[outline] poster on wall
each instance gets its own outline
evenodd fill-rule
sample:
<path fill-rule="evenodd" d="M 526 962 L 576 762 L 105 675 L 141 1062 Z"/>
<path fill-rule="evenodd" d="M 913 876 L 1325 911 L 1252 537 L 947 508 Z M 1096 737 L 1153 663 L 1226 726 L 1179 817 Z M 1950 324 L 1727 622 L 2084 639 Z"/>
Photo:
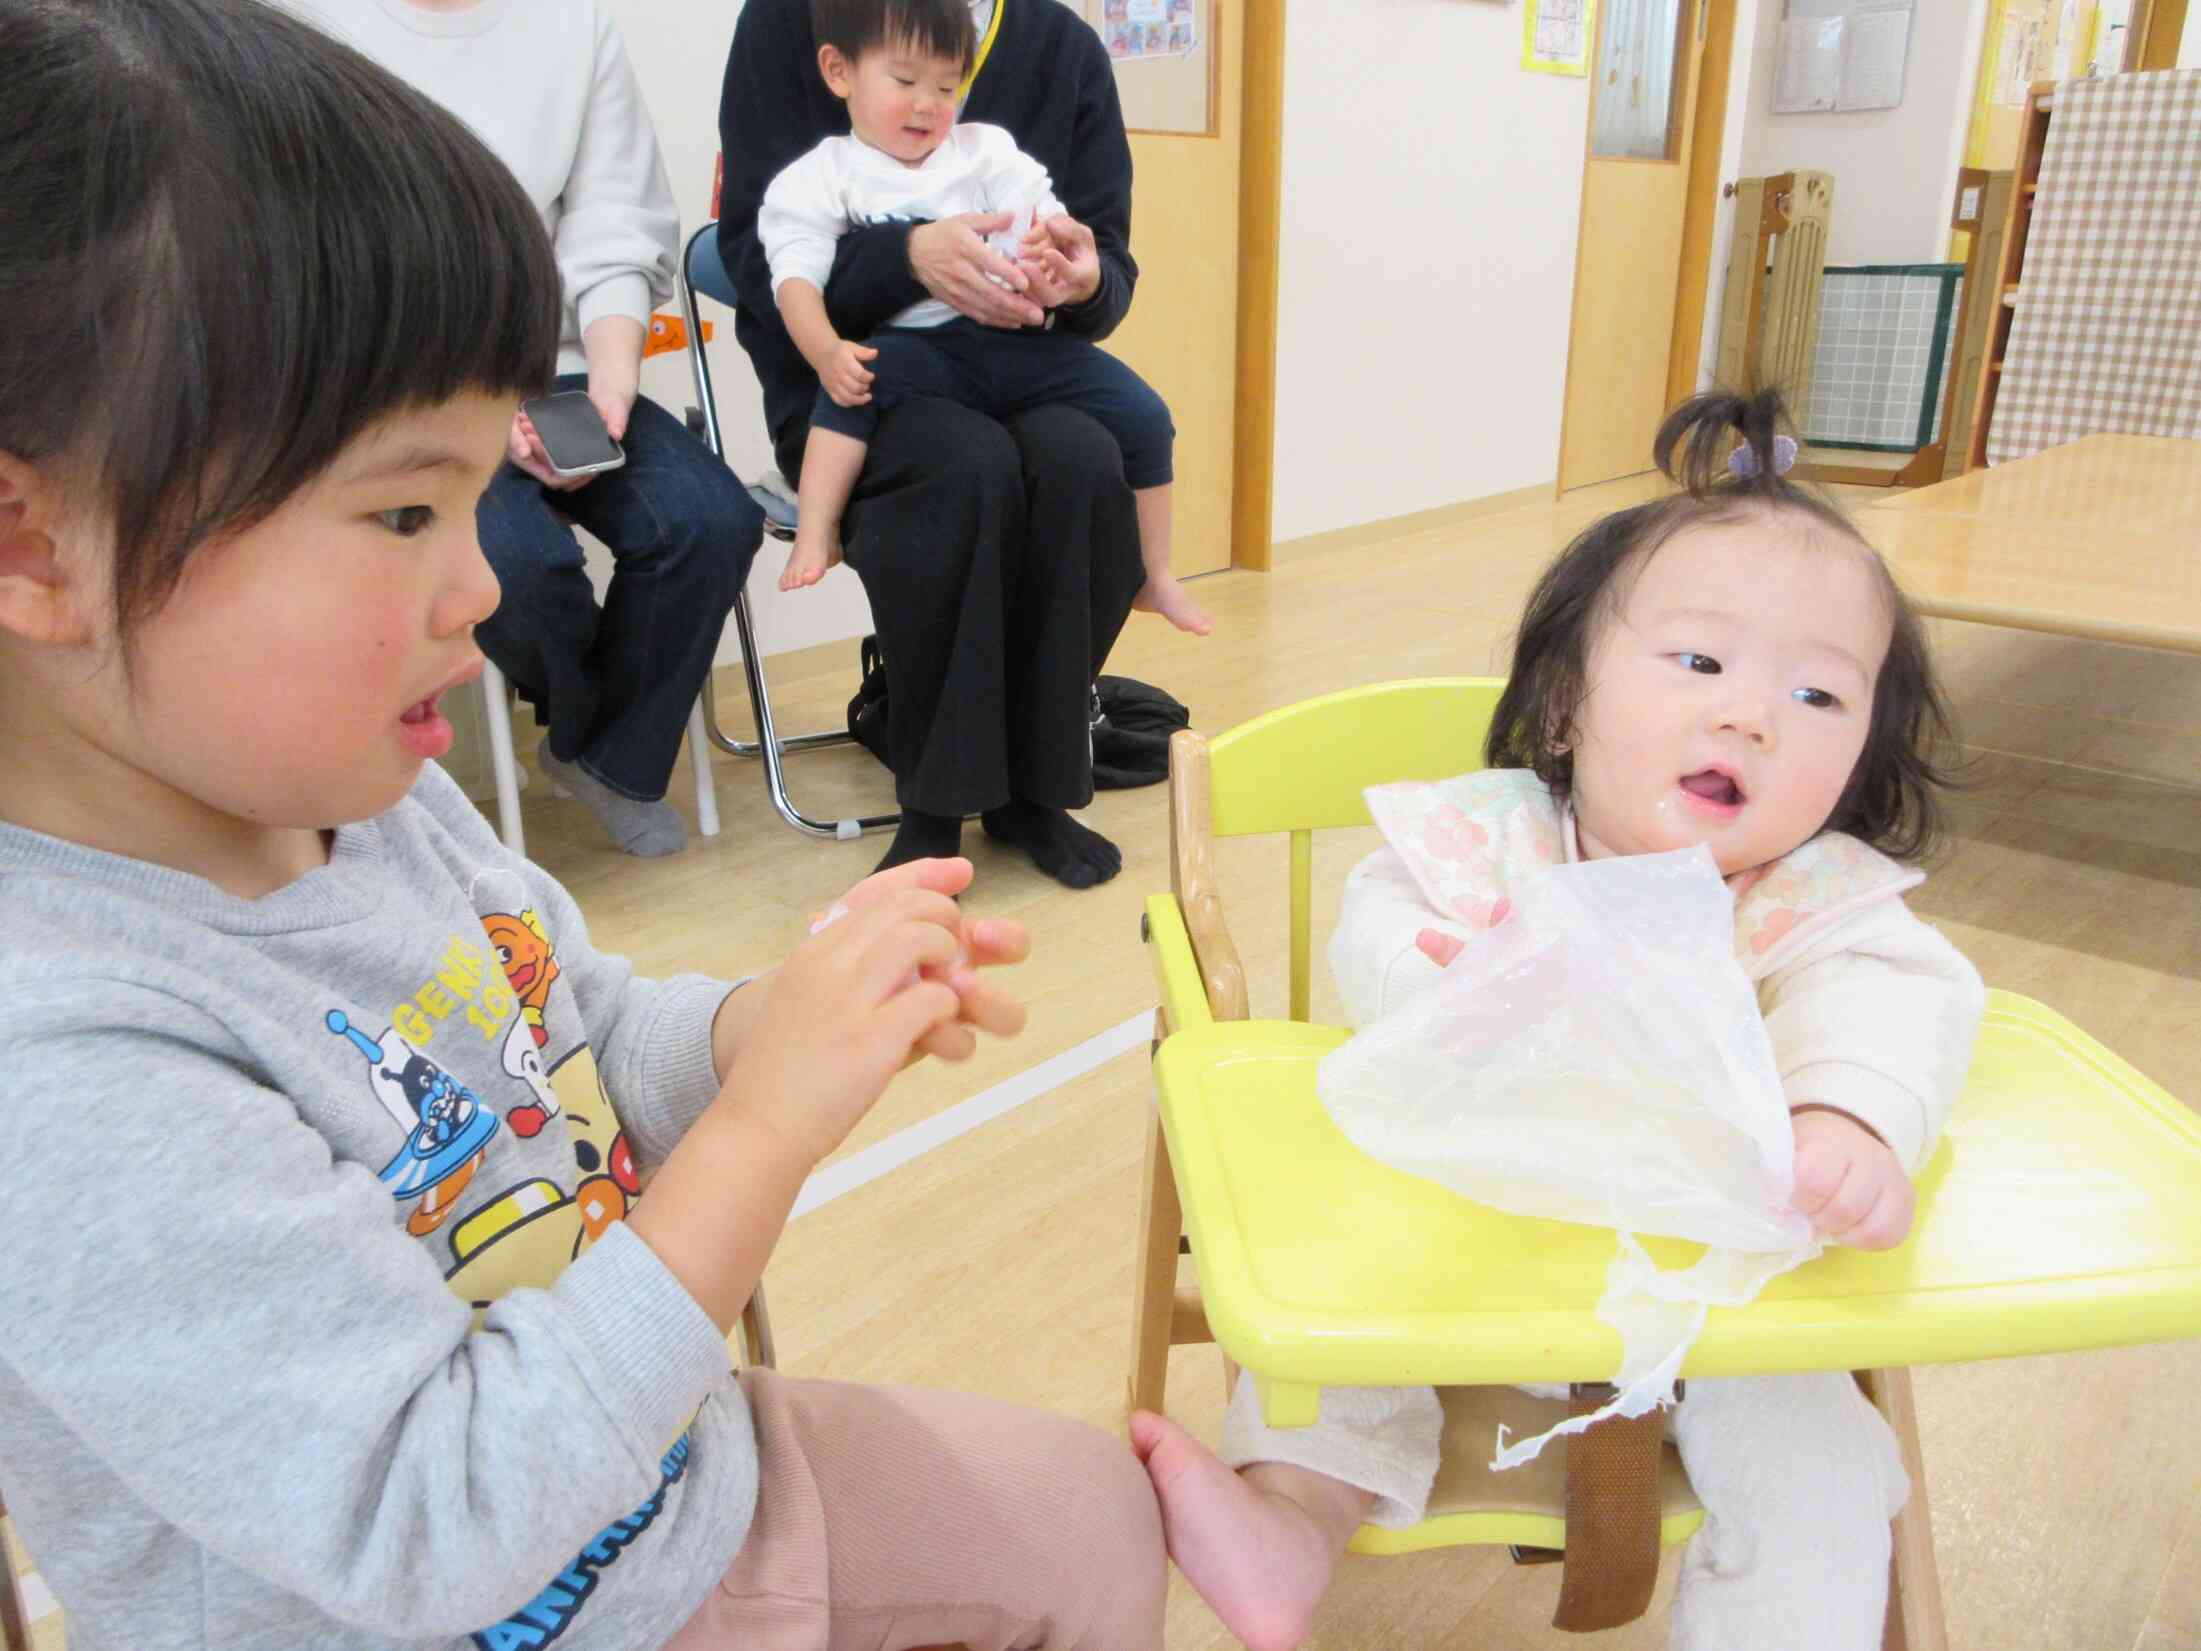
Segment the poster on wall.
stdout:
<path fill-rule="evenodd" d="M 1991 97 L 1993 102 L 2004 107 L 2024 107 L 2029 89 L 2034 81 L 2049 78 L 2042 42 L 2045 31 L 2043 18 L 2007 12 L 2003 16 Z"/>
<path fill-rule="evenodd" d="M 1193 0 L 1102 0 L 1099 30 L 1111 58 L 1122 61 L 1162 57 L 1186 57 L 1199 48 L 1198 10 Z"/>
<path fill-rule="evenodd" d="M 1588 56 L 1594 32 L 1595 0 L 1525 0 L 1522 69 L 1536 73 L 1584 77 L 1589 73 Z"/>
<path fill-rule="evenodd" d="M 1912 14 L 1911 0 L 1790 0 L 1780 28 L 1773 105 L 1775 114 L 1838 112 L 1897 107 L 1902 100 Z"/>

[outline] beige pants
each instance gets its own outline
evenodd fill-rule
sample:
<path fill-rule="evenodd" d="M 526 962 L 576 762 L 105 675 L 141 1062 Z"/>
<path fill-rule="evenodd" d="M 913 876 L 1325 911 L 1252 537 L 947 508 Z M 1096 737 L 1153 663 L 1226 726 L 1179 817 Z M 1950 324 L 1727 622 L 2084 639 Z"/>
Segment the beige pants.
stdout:
<path fill-rule="evenodd" d="M 757 1510 L 749 1535 L 716 1590 L 665 1651 L 895 1651 L 954 1643 L 983 1651 L 1160 1651 L 1166 1564 L 1158 1509 L 1143 1468 L 1121 1440 L 1067 1418 L 958 1394 L 786 1379 L 769 1370 L 743 1375 L 761 1451 Z"/>

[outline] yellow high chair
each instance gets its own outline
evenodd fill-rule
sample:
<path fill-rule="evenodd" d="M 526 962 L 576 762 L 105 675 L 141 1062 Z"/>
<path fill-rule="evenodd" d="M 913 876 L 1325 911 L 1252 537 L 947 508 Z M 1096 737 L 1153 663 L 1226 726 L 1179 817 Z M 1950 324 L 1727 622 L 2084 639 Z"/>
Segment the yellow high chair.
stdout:
<path fill-rule="evenodd" d="M 1379 1554 L 1476 1542 L 1565 1552 L 1557 1627 L 1588 1630 L 1632 1620 L 1649 1603 L 1661 1544 L 1680 1541 L 1703 1520 L 1658 1416 L 1605 1423 L 1504 1475 L 1487 1469 L 1500 1420 L 1524 1437 L 1599 1399 L 1618 1366 L 1619 1337 L 1592 1316 L 1616 1242 L 1606 1229 L 1508 1216 L 1364 1157 L 1331 1124 L 1316 1094 L 1316 1064 L 1347 1032 L 1309 1024 L 1312 832 L 1371 823 L 1361 791 L 1381 781 L 1446 778 L 1476 767 L 1501 681 L 1460 678 L 1386 683 L 1324 696 L 1256 718 L 1210 741 L 1189 730 L 1171 742 L 1172 893 L 1149 897 L 1143 922 L 1160 984 L 1153 1118 L 1140 1229 L 1131 1401 L 1161 1409 L 1170 1346 L 1212 1340 L 1253 1376 L 1271 1426 L 1312 1423 L 1322 1386 L 1435 1384 L 1446 1409 L 1445 1454 L 1425 1523 L 1405 1532 L 1363 1527 L 1352 1549 Z M 1850 1368 L 1899 1438 L 1914 1492 L 1896 1523 L 1886 1648 L 1947 1648 L 1908 1366 L 2173 1339 L 2201 1333 L 2201 1120 L 2047 1007 L 1992 991 L 1965 1093 L 1919 1185 L 1912 1238 L 1889 1252 L 1837 1251 L 1772 1283 L 1750 1308 L 1711 1312 L 1684 1377 Z M 1212 856 L 1215 838 L 1290 833 L 1290 1020 L 1249 1019 L 1245 971 L 1224 923 Z M 1573 1401 L 1538 1401 L 1495 1383 L 1575 1383 Z M 1686 1265 L 1700 1246 L 1647 1240 L 1661 1266 Z M 1179 1253 L 1189 1248 L 1198 1282 L 1179 1286 Z M 2008 1220 L 2011 1195 L 2022 1187 L 2028 1218 Z"/>

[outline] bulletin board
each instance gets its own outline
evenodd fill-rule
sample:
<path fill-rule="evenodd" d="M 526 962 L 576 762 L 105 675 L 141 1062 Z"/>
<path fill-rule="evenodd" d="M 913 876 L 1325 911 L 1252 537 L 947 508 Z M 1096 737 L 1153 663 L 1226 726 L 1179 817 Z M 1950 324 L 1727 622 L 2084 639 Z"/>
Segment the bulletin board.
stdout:
<path fill-rule="evenodd" d="M 1081 12 L 1109 50 L 1127 131 L 1215 136 L 1220 65 L 1213 44 L 1219 29 L 1219 0 L 1079 0 Z"/>
<path fill-rule="evenodd" d="M 1853 111 L 1897 107 L 1903 98 L 1913 0 L 1789 0 L 1779 36 L 1773 108 L 1775 114 Z"/>

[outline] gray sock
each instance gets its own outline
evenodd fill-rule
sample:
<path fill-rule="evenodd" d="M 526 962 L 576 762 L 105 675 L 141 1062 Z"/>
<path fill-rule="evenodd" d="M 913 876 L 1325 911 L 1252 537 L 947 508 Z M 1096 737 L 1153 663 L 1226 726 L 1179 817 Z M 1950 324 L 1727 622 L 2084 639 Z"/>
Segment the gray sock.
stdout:
<path fill-rule="evenodd" d="M 583 802 L 622 851 L 640 857 L 661 857 L 679 852 L 685 844 L 685 826 L 676 811 L 662 799 L 643 801 L 626 797 L 602 784 L 575 764 L 558 759 L 546 749 L 537 750 L 537 764 L 556 785 Z"/>

